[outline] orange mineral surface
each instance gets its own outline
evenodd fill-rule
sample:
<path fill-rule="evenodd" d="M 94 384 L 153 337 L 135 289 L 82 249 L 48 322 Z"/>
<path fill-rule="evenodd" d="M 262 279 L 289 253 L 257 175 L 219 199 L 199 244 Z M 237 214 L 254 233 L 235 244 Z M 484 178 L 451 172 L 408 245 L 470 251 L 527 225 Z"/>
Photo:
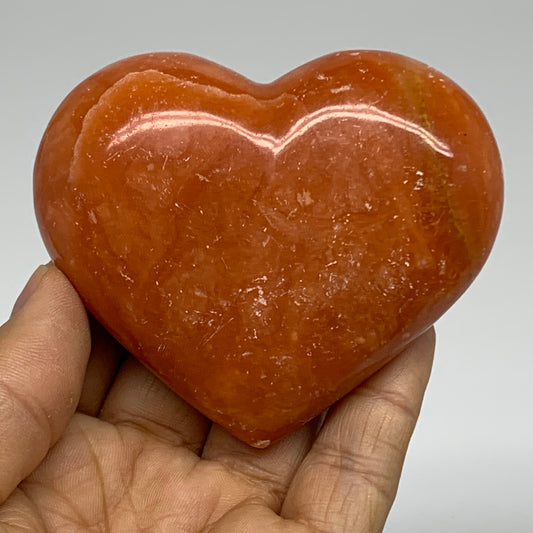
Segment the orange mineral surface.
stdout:
<path fill-rule="evenodd" d="M 290 432 L 342 397 L 435 322 L 469 285 L 486 261 L 498 228 L 502 206 L 502 167 L 495 141 L 484 116 L 469 96 L 442 74 L 412 59 L 386 52 L 358 51 L 333 54 L 306 64 L 270 84 L 258 84 L 211 62 L 185 54 L 159 53 L 128 58 L 102 69 L 75 88 L 56 111 L 42 140 L 35 167 L 35 203 L 39 226 L 51 257 L 78 290 L 89 310 L 124 346 L 194 407 L 244 441 L 260 448 Z"/>

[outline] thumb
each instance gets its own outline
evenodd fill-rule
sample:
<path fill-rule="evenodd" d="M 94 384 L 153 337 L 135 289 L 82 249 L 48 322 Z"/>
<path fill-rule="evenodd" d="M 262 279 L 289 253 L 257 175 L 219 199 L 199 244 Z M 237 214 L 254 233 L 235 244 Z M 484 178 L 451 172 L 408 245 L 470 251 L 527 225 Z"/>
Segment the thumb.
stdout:
<path fill-rule="evenodd" d="M 34 470 L 61 435 L 75 410 L 78 402 L 90 348 L 90 336 L 87 316 L 79 297 L 64 275 L 51 264 L 37 268 L 16 302 L 11 317 L 0 329 L 0 503 L 4 501 L 22 480 Z"/>

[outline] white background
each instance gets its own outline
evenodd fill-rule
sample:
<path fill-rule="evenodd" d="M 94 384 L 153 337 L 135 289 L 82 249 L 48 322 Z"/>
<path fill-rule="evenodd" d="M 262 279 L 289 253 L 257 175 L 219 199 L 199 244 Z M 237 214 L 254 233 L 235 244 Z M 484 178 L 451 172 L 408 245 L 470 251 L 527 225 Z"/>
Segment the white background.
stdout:
<path fill-rule="evenodd" d="M 532 183 L 533 5 L 530 1 L 471 2 L 467 0 L 382 2 L 289 0 L 207 1 L 18 1 L 0 0 L 0 220 L 0 321 L 7 319 L 14 299 L 35 267 L 48 260 L 34 220 L 32 194 L 32 165 L 39 141 L 49 118 L 63 97 L 81 80 L 103 66 L 128 55 L 155 50 L 187 51 L 215 60 L 258 81 L 269 81 L 308 60 L 335 50 L 365 48 L 393 50 L 429 63 L 457 81 L 476 99 L 490 121 L 501 149 L 506 181 L 506 203 L 500 234 L 487 266 L 467 293 L 437 324 L 438 346 L 434 370 L 420 421 L 407 458 L 399 493 L 385 531 L 389 533 L 446 532 L 533 532 L 533 345 L 531 333 L 533 318 Z"/>

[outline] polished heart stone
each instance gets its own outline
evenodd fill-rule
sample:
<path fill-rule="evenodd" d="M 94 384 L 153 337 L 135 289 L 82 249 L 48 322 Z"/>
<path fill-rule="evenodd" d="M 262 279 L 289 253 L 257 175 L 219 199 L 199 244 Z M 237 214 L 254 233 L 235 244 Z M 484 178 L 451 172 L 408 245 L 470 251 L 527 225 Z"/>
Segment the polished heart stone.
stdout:
<path fill-rule="evenodd" d="M 486 260 L 496 234 L 502 207 L 502 177 L 498 150 L 486 120 L 471 98 L 442 74 L 414 60 L 386 52 L 355 51 L 333 54 L 302 66 L 270 84 L 257 84 L 215 64 L 190 55 L 161 53 L 133 57 L 106 67 L 79 85 L 61 104 L 44 135 L 35 166 L 35 203 L 39 226 L 51 257 L 78 290 L 89 310 L 125 347 L 188 402 L 242 440 L 261 448 L 309 420 L 355 387 L 430 326 L 467 288 Z"/>

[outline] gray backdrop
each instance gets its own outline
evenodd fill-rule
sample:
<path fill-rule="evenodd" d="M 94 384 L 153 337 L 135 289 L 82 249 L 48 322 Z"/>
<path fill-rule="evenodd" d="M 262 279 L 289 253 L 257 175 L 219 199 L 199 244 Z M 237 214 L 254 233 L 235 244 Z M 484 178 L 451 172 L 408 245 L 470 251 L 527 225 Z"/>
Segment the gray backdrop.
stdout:
<path fill-rule="evenodd" d="M 398 496 L 385 531 L 390 533 L 407 532 L 533 532 L 533 392 L 533 345 L 529 331 L 533 296 L 532 206 L 533 188 L 531 176 L 532 134 L 533 39 L 532 35 L 533 5 L 530 1 L 471 2 L 467 0 L 382 2 L 289 0 L 159 1 L 0 1 L 0 156 L 3 167 L 0 177 L 0 321 L 7 319 L 12 304 L 34 267 L 48 260 L 34 221 L 32 198 L 32 165 L 40 137 L 55 107 L 72 87 L 95 70 L 121 57 L 153 50 L 177 50 L 203 55 L 259 81 L 269 81 L 303 62 L 334 50 L 361 48 L 386 49 L 403 53 L 428 63 L 452 77 L 474 97 L 485 112 L 499 142 L 506 175 L 506 205 L 500 235 L 486 267 L 469 291 L 437 324 L 438 351 L 421 418 L 408 455 Z"/>

